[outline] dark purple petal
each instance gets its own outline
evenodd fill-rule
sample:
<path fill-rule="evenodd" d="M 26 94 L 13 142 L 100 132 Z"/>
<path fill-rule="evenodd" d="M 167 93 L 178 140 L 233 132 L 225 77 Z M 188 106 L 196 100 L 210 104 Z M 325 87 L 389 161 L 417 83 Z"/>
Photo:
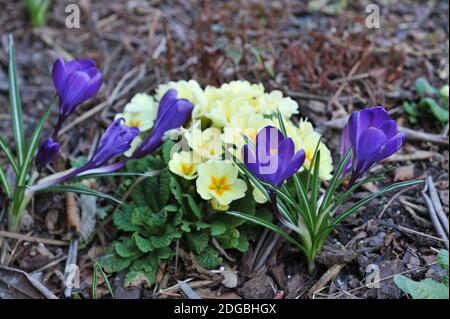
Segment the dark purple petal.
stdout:
<path fill-rule="evenodd" d="M 397 134 L 397 125 L 395 121 L 393 120 L 389 120 L 387 121 L 386 121 L 378 127 L 381 131 L 383 131 L 387 138 L 391 138 Z"/>
<path fill-rule="evenodd" d="M 52 72 L 53 81 L 59 98 L 60 106 L 60 114 L 63 120 L 73 113 L 77 106 L 94 96 L 100 88 L 103 80 L 102 75 L 98 70 L 94 62 L 88 59 L 78 60 L 73 60 L 66 63 L 62 58 L 58 58 L 54 64 Z"/>
<path fill-rule="evenodd" d="M 161 100 L 155 124 L 151 133 L 139 146 L 132 155 L 133 158 L 139 158 L 147 155 L 151 153 L 162 144 L 164 135 L 168 131 L 183 126 L 190 118 L 193 108 L 193 104 L 189 101 L 185 99 L 173 99 L 173 97 L 177 95 L 175 90 L 169 90 L 163 97 Z"/>
<path fill-rule="evenodd" d="M 158 110 L 157 114 L 157 118 L 159 118 L 162 114 L 162 113 L 166 111 L 171 104 L 176 100 L 177 96 L 177 91 L 174 89 L 169 89 L 163 96 L 161 99 Z"/>
<path fill-rule="evenodd" d="M 53 140 L 52 138 L 48 138 L 41 143 L 38 149 L 37 153 L 35 157 L 35 162 L 38 167 L 42 167 L 50 163 L 57 155 L 60 149 L 60 144 L 54 141 Z"/>
<path fill-rule="evenodd" d="M 388 157 L 397 152 L 404 144 L 406 140 L 406 137 L 404 132 L 400 132 L 386 142 L 381 151 L 376 155 L 374 159 L 377 161 L 379 161 Z"/>
<path fill-rule="evenodd" d="M 375 107 L 352 113 L 348 122 L 342 133 L 341 146 L 341 159 L 351 143 L 353 161 L 353 165 L 352 183 L 362 174 L 377 162 L 391 155 L 399 150 L 405 142 L 405 134 L 398 133 L 397 124 L 389 115 L 383 107 Z M 350 168 L 350 162 L 347 162 L 343 172 L 346 174 Z"/>
<path fill-rule="evenodd" d="M 251 150 L 249 145 L 244 145 L 242 153 L 244 163 L 252 174 L 263 181 L 269 183 L 277 188 L 286 180 L 298 171 L 303 164 L 305 159 L 305 152 L 302 150 L 294 154 L 295 150 L 293 139 L 284 137 L 280 130 L 272 126 L 266 126 L 259 131 L 256 137 L 255 154 Z"/>
<path fill-rule="evenodd" d="M 349 127 L 350 126 L 346 125 L 343 130 L 341 135 L 340 156 L 341 161 L 342 161 L 347 152 L 351 147 L 351 144 L 349 134 Z M 341 176 L 345 176 L 348 172 L 350 172 L 352 164 L 352 157 L 351 155 L 344 167 Z"/>
<path fill-rule="evenodd" d="M 293 175 L 301 168 L 305 161 L 306 156 L 305 151 L 302 149 L 296 153 L 289 161 L 284 169 L 280 178 L 280 182 L 282 183 L 283 181 L 288 179 L 289 177 Z"/>
<path fill-rule="evenodd" d="M 368 128 L 360 135 L 357 146 L 356 151 L 357 156 L 355 162 L 355 171 L 361 172 L 366 170 L 375 162 L 374 157 L 379 151 L 386 141 L 386 137 L 384 133 L 380 130 L 376 128 Z"/>
<path fill-rule="evenodd" d="M 96 151 L 93 156 L 86 165 L 90 169 L 98 167 L 109 161 L 111 159 L 124 153 L 131 147 L 131 143 L 135 137 L 139 135 L 139 129 L 135 127 L 129 127 L 120 123 L 125 119 L 121 118 L 113 122 L 107 129 L 100 140 L 99 145 Z"/>

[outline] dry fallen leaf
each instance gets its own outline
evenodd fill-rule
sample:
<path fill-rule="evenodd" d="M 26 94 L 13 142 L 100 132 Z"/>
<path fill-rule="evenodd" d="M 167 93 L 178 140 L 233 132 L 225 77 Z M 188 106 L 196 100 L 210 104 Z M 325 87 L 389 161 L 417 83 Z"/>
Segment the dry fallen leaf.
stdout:
<path fill-rule="evenodd" d="M 412 164 L 410 165 L 402 166 L 396 169 L 394 173 L 394 181 L 403 181 L 410 180 L 414 178 L 414 164 Z"/>

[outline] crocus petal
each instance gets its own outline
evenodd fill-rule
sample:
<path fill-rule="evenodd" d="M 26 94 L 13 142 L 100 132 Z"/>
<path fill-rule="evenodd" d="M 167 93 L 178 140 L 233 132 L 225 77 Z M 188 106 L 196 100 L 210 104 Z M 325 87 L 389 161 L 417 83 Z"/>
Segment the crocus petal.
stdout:
<path fill-rule="evenodd" d="M 391 138 L 397 134 L 397 125 L 395 121 L 393 120 L 388 120 L 381 124 L 378 128 L 382 131 L 383 131 L 387 138 Z"/>
<path fill-rule="evenodd" d="M 406 137 L 404 132 L 400 132 L 390 139 L 385 143 L 382 150 L 375 156 L 375 161 L 379 161 L 388 157 L 397 152 L 404 144 L 406 140 Z"/>
<path fill-rule="evenodd" d="M 289 160 L 280 178 L 280 184 L 296 173 L 304 163 L 305 161 L 306 156 L 305 151 L 301 149 Z"/>
<path fill-rule="evenodd" d="M 158 109 L 157 117 L 160 117 L 163 112 L 166 111 L 169 106 L 176 100 L 177 96 L 177 91 L 174 89 L 169 89 L 163 96 L 161 99 L 160 103 L 160 107 Z"/>
<path fill-rule="evenodd" d="M 62 94 L 64 87 L 66 75 L 64 62 L 63 58 L 58 58 L 55 62 L 52 71 L 52 75 L 55 87 L 57 91 L 58 95 L 62 95 Z"/>
<path fill-rule="evenodd" d="M 387 111 L 386 111 L 384 107 L 375 107 L 364 110 L 360 111 L 363 115 L 365 111 L 371 114 L 371 119 L 369 125 L 375 127 L 379 128 L 381 125 L 387 121 L 391 120 L 391 118 Z"/>
<path fill-rule="evenodd" d="M 56 142 L 51 138 L 48 138 L 41 143 L 38 149 L 37 153 L 35 157 L 35 162 L 38 167 L 42 167 L 50 163 L 55 158 L 58 153 L 60 149 L 60 144 Z"/>
<path fill-rule="evenodd" d="M 370 165 L 374 163 L 373 156 L 376 154 L 386 141 L 386 137 L 384 133 L 380 130 L 376 128 L 369 128 L 362 132 L 359 138 L 357 148 L 357 157 L 355 161 L 355 170 L 359 172 L 367 169 Z"/>

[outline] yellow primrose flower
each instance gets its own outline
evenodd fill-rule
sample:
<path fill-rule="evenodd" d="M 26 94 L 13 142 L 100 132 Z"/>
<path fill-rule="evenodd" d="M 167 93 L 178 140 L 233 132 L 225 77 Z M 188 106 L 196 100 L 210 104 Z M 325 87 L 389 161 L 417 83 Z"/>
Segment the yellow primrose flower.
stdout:
<path fill-rule="evenodd" d="M 181 98 L 189 100 L 194 106 L 193 114 L 193 118 L 198 118 L 208 111 L 206 110 L 207 103 L 206 98 L 204 93 L 197 81 L 190 79 L 192 80 L 187 81 L 183 80 L 175 82 L 171 81 L 166 84 L 160 84 L 156 90 L 156 98 L 159 102 L 163 95 L 170 89 L 176 89 L 178 94 L 176 98 Z"/>
<path fill-rule="evenodd" d="M 262 115 L 250 110 L 243 110 L 243 111 L 233 114 L 231 119 L 231 123 L 224 127 L 224 133 L 222 134 L 222 138 L 225 143 L 231 144 L 240 147 L 246 144 L 245 140 L 242 135 L 246 136 L 253 142 L 255 142 L 256 136 L 259 131 L 264 127 L 272 124 L 271 120 L 266 118 Z"/>
<path fill-rule="evenodd" d="M 234 200 L 244 197 L 247 189 L 247 185 L 243 180 L 238 178 L 238 169 L 234 164 L 226 162 L 212 162 L 208 163 L 200 164 L 198 168 L 198 177 L 196 181 L 197 191 L 202 198 L 206 200 L 215 199 L 219 205 L 229 205 Z"/>
<path fill-rule="evenodd" d="M 294 138 L 294 142 L 297 149 L 303 149 L 305 152 L 305 161 L 302 167 L 309 170 L 312 172 L 311 162 L 313 158 L 316 148 L 320 138 L 320 134 L 313 132 L 313 133 L 303 138 Z M 332 177 L 331 173 L 333 169 L 331 153 L 324 143 L 320 142 L 319 146 L 320 156 L 320 161 L 319 174 L 320 178 L 324 180 L 328 180 Z"/>
<path fill-rule="evenodd" d="M 193 179 L 197 177 L 197 169 L 199 161 L 198 160 L 193 152 L 187 152 L 183 151 L 179 153 L 174 153 L 171 159 L 168 164 L 170 171 L 188 180 Z"/>
<path fill-rule="evenodd" d="M 253 190 L 252 194 L 254 199 L 256 203 L 263 204 L 267 202 L 268 201 L 266 197 L 264 195 L 258 188 L 254 187 Z"/>
<path fill-rule="evenodd" d="M 188 142 L 189 146 L 199 155 L 203 158 L 210 159 L 215 158 L 219 158 L 223 154 L 221 135 L 220 131 L 216 128 L 209 128 L 203 131 L 195 127 L 185 133 L 185 137 Z"/>
<path fill-rule="evenodd" d="M 298 103 L 289 97 L 283 97 L 282 91 L 275 90 L 265 94 L 259 96 L 257 104 L 259 108 L 259 112 L 262 114 L 266 114 L 275 113 L 278 108 L 281 114 L 284 118 L 289 119 L 293 115 L 298 113 Z"/>
<path fill-rule="evenodd" d="M 144 93 L 138 93 L 132 98 L 130 102 L 126 104 L 123 113 L 116 114 L 115 119 L 124 118 L 125 120 L 124 124 L 130 126 L 137 127 L 142 132 L 146 131 L 152 128 L 158 109 L 158 105 L 152 97 Z"/>
<path fill-rule="evenodd" d="M 220 88 L 209 86 L 205 88 L 205 94 L 207 101 L 207 107 L 208 111 L 205 116 L 212 120 L 214 126 L 221 127 L 231 123 L 233 114 L 238 113 L 243 110 L 250 110 L 257 113 L 259 109 L 258 102 L 258 97 L 264 93 L 264 87 L 260 84 L 252 84 L 247 81 L 231 81 L 233 82 L 223 84 Z"/>
<path fill-rule="evenodd" d="M 130 148 L 123 154 L 127 157 L 131 157 L 134 152 L 142 141 L 142 138 L 139 136 L 138 136 L 134 138 L 130 145 Z"/>

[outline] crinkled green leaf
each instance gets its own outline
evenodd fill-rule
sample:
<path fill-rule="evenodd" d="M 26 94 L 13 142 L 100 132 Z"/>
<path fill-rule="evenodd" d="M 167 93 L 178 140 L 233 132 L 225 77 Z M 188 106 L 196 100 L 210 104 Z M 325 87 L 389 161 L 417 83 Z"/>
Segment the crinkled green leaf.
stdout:
<path fill-rule="evenodd" d="M 217 251 L 213 248 L 209 246 L 200 254 L 196 255 L 196 259 L 199 264 L 203 267 L 207 269 L 213 269 L 221 265 L 222 263 L 222 259 Z"/>
<path fill-rule="evenodd" d="M 437 282 L 429 278 L 423 280 L 419 282 L 418 281 L 414 281 L 404 276 L 400 275 L 394 276 L 394 281 L 399 288 L 406 293 L 410 295 L 414 299 L 449 299 L 449 290 L 448 286 Z"/>

